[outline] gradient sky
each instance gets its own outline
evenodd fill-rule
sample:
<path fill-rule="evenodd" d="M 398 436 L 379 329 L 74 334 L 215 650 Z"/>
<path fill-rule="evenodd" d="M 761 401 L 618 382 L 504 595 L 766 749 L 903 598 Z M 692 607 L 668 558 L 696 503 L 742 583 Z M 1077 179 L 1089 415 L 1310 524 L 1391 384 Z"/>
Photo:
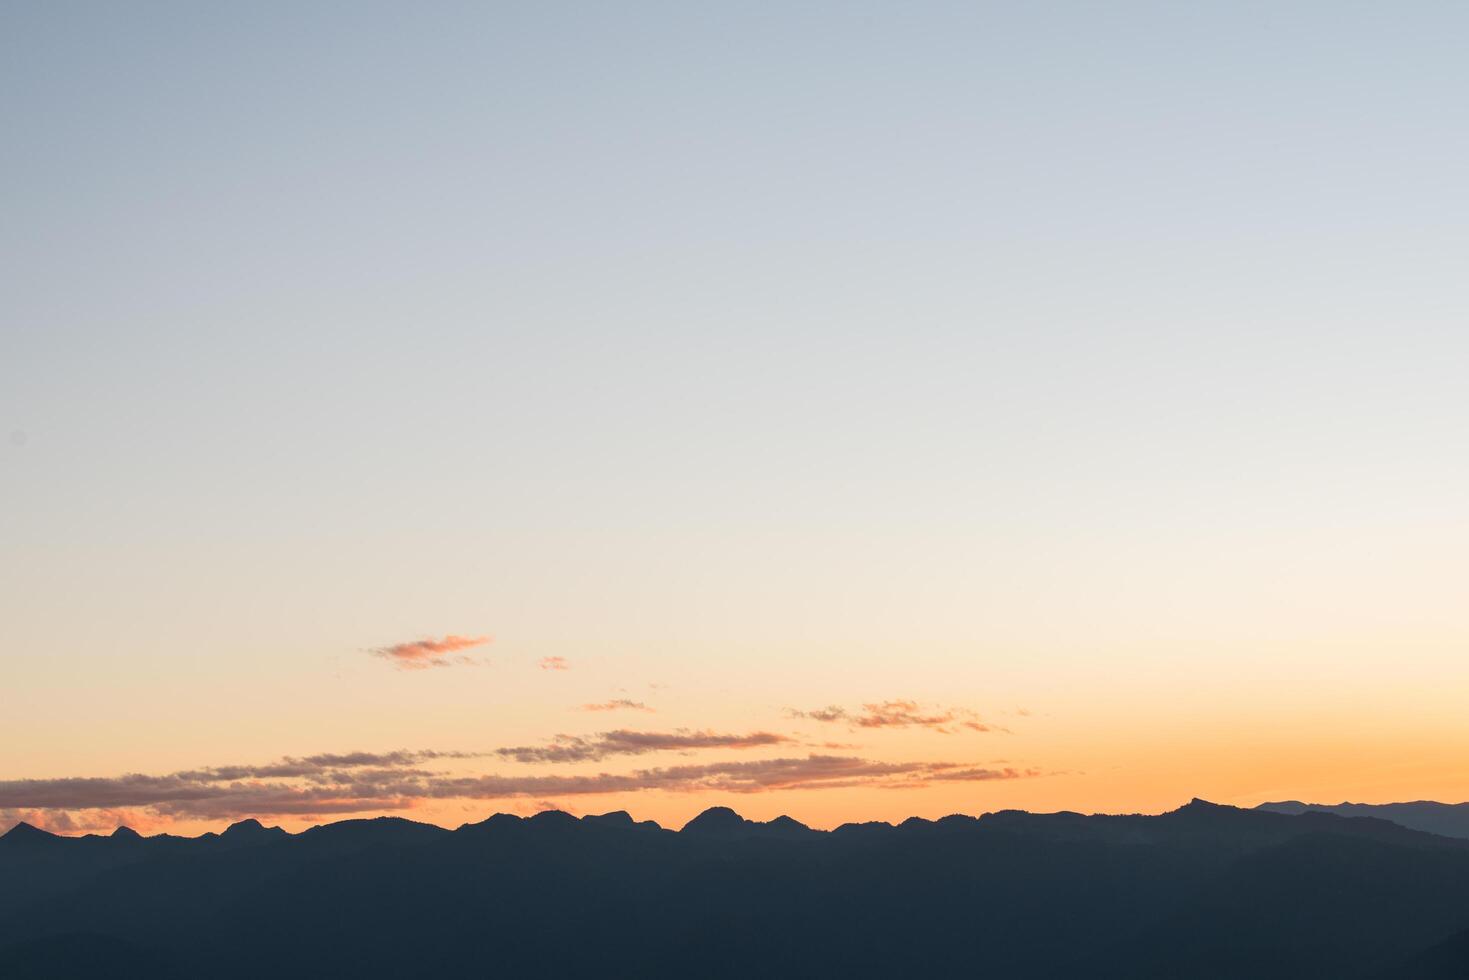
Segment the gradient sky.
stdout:
<path fill-rule="evenodd" d="M 6 2 L 0 16 L 0 823 L 207 829 L 252 813 L 293 828 L 359 809 L 456 824 L 498 810 L 629 811 L 676 825 L 712 803 L 817 824 L 1010 808 L 1158 812 L 1197 795 L 1228 803 L 1469 798 L 1469 316 L 1469 118 L 1468 7 L 1452 3 L 136 4 Z M 294 757 L 397 752 L 473 755 L 303 762 L 296 776 L 224 772 Z M 492 637 L 455 651 L 393 646 Z"/>

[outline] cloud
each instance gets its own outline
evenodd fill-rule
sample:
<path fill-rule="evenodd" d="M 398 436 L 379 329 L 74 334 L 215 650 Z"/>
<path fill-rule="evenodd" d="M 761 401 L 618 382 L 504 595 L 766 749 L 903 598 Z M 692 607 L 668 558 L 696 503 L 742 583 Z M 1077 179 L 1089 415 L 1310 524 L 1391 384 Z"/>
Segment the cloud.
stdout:
<path fill-rule="evenodd" d="M 544 670 L 564 671 L 569 669 L 569 665 L 565 658 L 560 656 L 548 656 L 539 661 L 540 668 Z"/>
<path fill-rule="evenodd" d="M 212 782 L 267 778 L 303 778 L 319 781 L 336 781 L 344 777 L 339 771 L 373 768 L 402 772 L 409 767 L 437 760 L 482 758 L 486 753 L 427 751 L 398 751 L 383 753 L 356 752 L 343 754 L 320 754 L 298 758 L 286 757 L 275 763 L 251 766 L 226 766 L 184 771 L 174 774 L 184 779 Z"/>
<path fill-rule="evenodd" d="M 118 827 L 125 826 L 143 833 L 149 832 L 157 822 L 156 818 L 138 811 L 111 809 L 73 811 L 5 808 L 0 810 L 0 835 L 21 822 L 52 833 L 70 835 L 92 833 L 109 834 Z"/>
<path fill-rule="evenodd" d="M 896 789 L 920 787 L 935 782 L 1009 780 L 1042 775 L 1033 769 L 993 768 L 958 762 L 883 762 L 838 754 L 646 768 L 624 773 L 549 775 L 457 774 L 423 770 L 425 760 L 467 758 L 460 753 L 406 752 L 375 756 L 367 753 L 305 758 L 363 760 L 371 757 L 376 762 L 312 769 L 296 776 L 230 778 L 241 772 L 258 773 L 301 766 L 306 760 L 297 759 L 266 766 L 226 766 L 160 775 L 132 774 L 107 778 L 20 779 L 0 781 L 0 823 L 21 820 L 65 832 L 110 828 L 123 821 L 138 827 L 150 819 L 238 819 L 245 816 L 310 816 L 407 810 L 428 801 L 518 799 L 552 800 L 569 796 L 654 791 L 677 793 L 721 792 L 742 794 L 795 789 L 829 789 L 859 786 Z M 770 744 L 768 732 L 747 736 L 725 736 L 699 732 L 681 734 L 678 745 L 706 747 L 719 740 L 756 739 L 752 744 Z M 606 733 L 627 744 L 666 747 L 669 736 L 655 733 Z"/>
<path fill-rule="evenodd" d="M 451 780 L 433 787 L 436 792 L 449 796 L 485 799 L 531 796 L 536 797 L 635 792 L 654 790 L 683 793 L 709 792 L 752 793 L 794 789 L 827 789 L 869 786 L 884 788 L 917 788 L 934 781 L 983 781 L 1028 778 L 1042 775 L 1038 770 L 991 769 L 953 762 L 879 762 L 856 757 L 812 755 L 801 758 L 784 758 L 643 769 L 625 774 L 567 775 L 509 777 L 491 775 Z"/>
<path fill-rule="evenodd" d="M 917 727 L 930 729 L 945 734 L 951 734 L 957 727 L 979 732 L 1007 732 L 1008 730 L 981 721 L 975 713 L 963 708 L 925 709 L 916 702 L 902 699 L 863 704 L 861 712 L 851 712 L 837 705 L 808 711 L 788 709 L 789 716 L 827 723 L 845 723 L 854 729 L 903 728 Z"/>
<path fill-rule="evenodd" d="M 810 719 L 823 722 L 835 722 L 848 720 L 849 716 L 845 709 L 835 706 L 831 706 L 827 708 L 808 711 L 802 711 L 791 708 L 788 713 L 793 717 Z"/>
<path fill-rule="evenodd" d="M 591 703 L 581 705 L 578 710 L 589 712 L 600 712 L 622 710 L 630 710 L 652 713 L 656 711 L 644 703 L 622 698 L 600 703 Z"/>
<path fill-rule="evenodd" d="M 434 761 L 480 758 L 484 753 L 426 750 L 381 753 L 359 752 L 290 757 L 265 765 L 231 765 L 181 771 L 161 776 L 132 774 L 108 778 L 67 778 L 0 781 L 0 816 L 22 809 L 51 811 L 34 816 L 66 831 L 91 829 L 63 811 L 131 807 L 148 807 L 154 815 L 172 817 L 223 817 L 251 814 L 314 815 L 384 809 L 406 809 L 414 804 L 401 792 L 383 792 L 386 786 L 408 787 L 408 781 L 432 778 L 435 774 L 421 766 Z M 16 816 L 38 826 L 38 821 Z"/>
<path fill-rule="evenodd" d="M 636 755 L 659 751 L 685 751 L 722 748 L 746 749 L 792 743 L 794 739 L 775 733 L 722 734 L 708 731 L 679 730 L 663 733 L 616 730 L 589 736 L 556 735 L 549 745 L 508 747 L 496 750 L 496 755 L 524 763 L 555 763 L 597 761 L 611 756 Z"/>
<path fill-rule="evenodd" d="M 489 635 L 469 637 L 450 634 L 436 641 L 432 638 L 395 644 L 370 650 L 372 654 L 389 660 L 402 669 L 420 669 L 477 663 L 473 658 L 451 656 L 459 651 L 487 644 L 493 640 Z"/>

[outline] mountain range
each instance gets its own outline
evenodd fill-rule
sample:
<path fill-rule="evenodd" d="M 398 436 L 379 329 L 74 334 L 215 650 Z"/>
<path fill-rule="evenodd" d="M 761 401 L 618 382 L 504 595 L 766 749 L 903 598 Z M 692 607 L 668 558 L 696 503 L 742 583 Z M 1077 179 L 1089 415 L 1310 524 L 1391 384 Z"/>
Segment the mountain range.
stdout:
<path fill-rule="evenodd" d="M 1309 804 L 1296 801 L 1261 803 L 1256 809 L 1289 814 L 1312 812 L 1329 813 L 1346 817 L 1379 817 L 1410 828 L 1444 836 L 1469 838 L 1469 803 L 1450 804 L 1430 801 L 1425 801 L 1379 804 L 1366 804 L 1345 802 L 1337 804 Z"/>
<path fill-rule="evenodd" d="M 786 816 L 760 823 L 716 806 L 675 832 L 620 812 L 578 818 L 553 810 L 527 818 L 501 814 L 451 830 L 391 817 L 330 823 L 294 835 L 249 819 L 202 837 L 142 836 L 122 827 L 109 836 L 59 837 L 22 823 L 0 838 L 0 977 L 224 978 L 270 977 L 855 977 L 945 975 L 1014 978 L 1327 978 L 1393 980 L 1469 977 L 1469 840 L 1432 834 L 1373 816 L 1345 816 L 1296 803 L 1239 809 L 1197 800 L 1160 816 L 998 813 L 812 829 Z"/>

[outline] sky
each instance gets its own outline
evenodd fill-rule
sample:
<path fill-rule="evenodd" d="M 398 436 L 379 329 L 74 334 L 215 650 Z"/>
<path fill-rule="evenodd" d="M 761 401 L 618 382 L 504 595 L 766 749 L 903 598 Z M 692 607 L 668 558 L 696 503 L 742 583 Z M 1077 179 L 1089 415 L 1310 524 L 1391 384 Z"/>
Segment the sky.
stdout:
<path fill-rule="evenodd" d="M 502 3 L 16 3 L 0 11 L 0 828 L 21 819 L 67 832 L 130 826 L 194 834 L 250 815 L 291 828 L 382 812 L 454 826 L 499 812 L 626 810 L 676 827 L 711 804 L 763 820 L 785 812 L 814 826 L 1005 809 L 1162 812 L 1197 796 L 1232 804 L 1469 798 L 1469 505 L 1469 323 L 1465 6 L 1447 3 Z"/>

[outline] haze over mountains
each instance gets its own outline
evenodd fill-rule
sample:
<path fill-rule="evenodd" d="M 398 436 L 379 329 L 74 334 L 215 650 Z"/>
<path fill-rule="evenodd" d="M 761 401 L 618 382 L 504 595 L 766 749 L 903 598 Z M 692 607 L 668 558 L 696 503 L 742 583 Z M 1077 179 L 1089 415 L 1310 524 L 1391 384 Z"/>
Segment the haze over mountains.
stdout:
<path fill-rule="evenodd" d="M 1422 801 L 1379 804 L 1366 804 L 1345 802 L 1337 804 L 1308 804 L 1295 801 L 1261 803 L 1256 809 L 1289 814 L 1312 812 L 1330 813 L 1347 817 L 1376 817 L 1392 821 L 1406 827 L 1444 836 L 1469 838 L 1469 803 L 1450 804 L 1430 801 Z"/>
<path fill-rule="evenodd" d="M 1469 841 L 1429 834 L 1378 818 L 1236 809 L 1198 800 L 1160 816 L 999 813 L 812 830 L 787 816 L 759 823 L 717 806 L 675 832 L 620 812 L 579 818 L 553 810 L 526 819 L 502 813 L 451 831 L 398 818 L 341 821 L 293 835 L 250 819 L 198 838 L 142 837 L 124 828 L 109 836 L 59 837 L 20 823 L 0 840 L 0 976 L 16 977 L 523 976 L 674 977 L 968 975 L 1023 978 L 1269 978 L 1334 977 L 1379 980 L 1465 976 L 1469 969 Z"/>

